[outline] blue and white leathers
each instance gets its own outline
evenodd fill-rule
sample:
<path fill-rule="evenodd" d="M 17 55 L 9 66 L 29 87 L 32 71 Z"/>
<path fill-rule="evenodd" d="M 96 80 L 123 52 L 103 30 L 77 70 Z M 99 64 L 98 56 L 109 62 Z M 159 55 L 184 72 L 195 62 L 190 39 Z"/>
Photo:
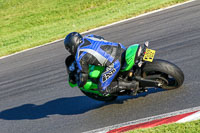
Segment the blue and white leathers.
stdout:
<path fill-rule="evenodd" d="M 83 41 L 79 46 L 77 50 L 76 57 L 76 61 L 79 69 L 84 77 L 80 82 L 84 82 L 83 83 L 82 85 L 87 82 L 88 72 L 89 65 L 94 65 L 105 66 L 106 68 L 104 72 L 102 74 L 100 78 L 99 85 L 99 89 L 103 91 L 109 86 L 119 71 L 121 67 L 121 55 L 126 49 L 122 44 L 111 42 L 109 42 L 103 39 L 102 37 L 93 35 L 90 35 L 83 37 Z"/>

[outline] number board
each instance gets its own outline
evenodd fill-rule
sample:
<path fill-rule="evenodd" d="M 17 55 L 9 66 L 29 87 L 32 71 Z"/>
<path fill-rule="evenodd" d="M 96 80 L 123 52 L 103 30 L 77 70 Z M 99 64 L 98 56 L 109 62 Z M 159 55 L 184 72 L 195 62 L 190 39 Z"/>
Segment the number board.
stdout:
<path fill-rule="evenodd" d="M 154 50 L 152 50 L 147 48 L 145 52 L 145 54 L 143 58 L 144 62 L 145 61 L 153 62 L 154 56 L 156 51 Z"/>

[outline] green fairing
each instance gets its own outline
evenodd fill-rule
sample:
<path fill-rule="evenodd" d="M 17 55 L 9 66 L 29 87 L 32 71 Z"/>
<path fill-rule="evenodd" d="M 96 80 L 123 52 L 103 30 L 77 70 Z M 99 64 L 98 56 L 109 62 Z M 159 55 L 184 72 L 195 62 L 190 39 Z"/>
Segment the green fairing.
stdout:
<path fill-rule="evenodd" d="M 88 80 L 86 84 L 85 83 L 84 87 L 80 87 L 81 90 L 88 92 L 94 93 L 99 95 L 102 96 L 102 95 L 98 90 L 98 85 L 94 83 L 91 82 L 93 81 Z M 78 86 L 77 84 L 72 84 L 74 83 L 69 82 L 70 87 L 73 87 L 71 88 Z"/>
<path fill-rule="evenodd" d="M 102 95 L 98 90 L 98 85 L 94 83 L 90 80 L 88 78 L 88 80 L 84 86 L 84 87 L 79 88 L 84 91 L 94 93 L 99 95 L 102 96 Z M 89 77 L 92 78 L 99 78 L 102 73 L 103 72 L 105 68 L 101 66 L 99 66 L 89 65 Z"/>
<path fill-rule="evenodd" d="M 91 82 L 93 81 L 87 80 L 86 84 L 83 86 L 84 89 L 89 90 L 91 87 L 93 83 Z"/>
<path fill-rule="evenodd" d="M 94 83 L 89 79 L 88 79 L 86 83 L 83 87 L 80 87 L 80 89 L 86 92 L 88 92 L 100 95 L 100 96 L 104 96 L 98 91 L 98 85 Z M 99 78 L 103 71 L 104 71 L 105 67 L 99 66 L 89 65 L 89 77 L 92 78 Z M 79 85 L 76 84 L 72 84 L 74 83 L 69 82 L 70 87 L 75 87 Z"/>
<path fill-rule="evenodd" d="M 102 95 L 98 90 L 98 85 L 94 83 L 92 83 L 89 79 L 85 85 L 83 85 L 85 86 L 80 88 L 80 89 L 86 92 L 88 92 L 100 95 L 101 97 Z"/>
<path fill-rule="evenodd" d="M 68 82 L 70 86 L 71 88 L 72 86 L 72 88 L 77 86 L 77 84 L 74 84 L 70 82 Z"/>
<path fill-rule="evenodd" d="M 104 70 L 105 68 L 101 66 L 97 66 L 91 65 L 89 67 L 89 76 L 92 78 L 99 78 L 101 74 Z"/>
<path fill-rule="evenodd" d="M 138 49 L 140 46 L 139 44 L 135 44 L 130 46 L 129 46 L 127 50 L 126 51 L 125 59 L 126 63 L 126 65 L 124 69 L 120 71 L 123 71 L 121 72 L 128 71 L 132 68 L 135 63 L 135 59 Z"/>

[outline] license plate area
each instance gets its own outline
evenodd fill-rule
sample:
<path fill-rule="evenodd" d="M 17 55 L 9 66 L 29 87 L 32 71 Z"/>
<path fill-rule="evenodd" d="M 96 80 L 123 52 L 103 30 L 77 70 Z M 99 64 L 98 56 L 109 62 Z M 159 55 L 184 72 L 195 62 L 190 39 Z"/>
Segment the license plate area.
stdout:
<path fill-rule="evenodd" d="M 143 58 L 144 61 L 153 62 L 153 61 L 155 54 L 156 51 L 151 49 L 149 49 L 147 48 L 145 52 L 145 54 Z"/>

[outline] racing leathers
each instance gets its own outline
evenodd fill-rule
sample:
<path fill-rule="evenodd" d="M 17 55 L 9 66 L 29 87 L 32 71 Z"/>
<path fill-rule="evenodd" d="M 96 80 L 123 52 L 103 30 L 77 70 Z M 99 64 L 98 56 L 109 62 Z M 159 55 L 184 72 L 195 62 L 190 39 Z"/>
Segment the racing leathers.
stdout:
<path fill-rule="evenodd" d="M 119 43 L 109 42 L 107 41 L 102 37 L 94 35 L 88 35 L 83 37 L 82 43 L 78 46 L 75 58 L 79 71 L 78 73 L 79 77 L 77 81 L 79 87 L 83 87 L 86 83 L 88 79 L 89 64 L 90 65 L 101 66 L 105 66 L 105 70 L 104 71 L 101 75 L 99 80 L 98 87 L 99 91 L 104 95 L 116 92 L 120 87 L 120 85 L 127 86 L 125 87 L 129 89 L 133 87 L 132 83 L 127 83 L 115 81 L 113 82 L 121 67 L 122 56 L 125 52 L 126 48 L 121 44 Z"/>

